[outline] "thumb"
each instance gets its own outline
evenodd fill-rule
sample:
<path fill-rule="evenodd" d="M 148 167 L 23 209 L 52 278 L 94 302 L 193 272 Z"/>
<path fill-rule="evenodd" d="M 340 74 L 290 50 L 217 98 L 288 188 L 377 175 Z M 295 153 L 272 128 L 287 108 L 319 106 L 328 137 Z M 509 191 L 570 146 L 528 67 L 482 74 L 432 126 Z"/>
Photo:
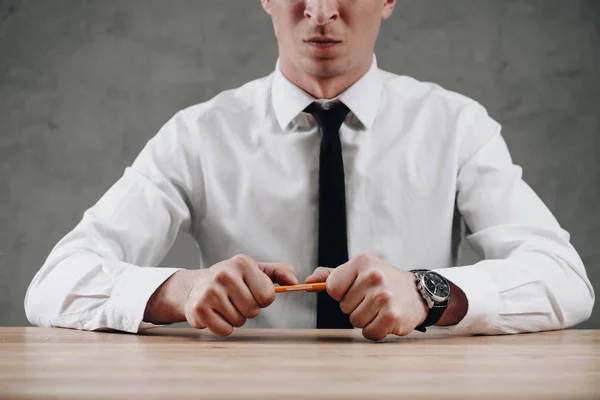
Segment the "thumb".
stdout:
<path fill-rule="evenodd" d="M 298 283 L 296 276 L 296 272 L 292 264 L 286 263 L 274 263 L 258 262 L 258 266 L 260 270 L 264 273 L 275 283 L 282 285 L 293 285 Z"/>
<path fill-rule="evenodd" d="M 330 274 L 333 270 L 333 268 L 323 267 L 319 267 L 315 269 L 315 271 L 308 277 L 307 277 L 304 283 L 313 283 L 326 282 L 327 279 Z"/>

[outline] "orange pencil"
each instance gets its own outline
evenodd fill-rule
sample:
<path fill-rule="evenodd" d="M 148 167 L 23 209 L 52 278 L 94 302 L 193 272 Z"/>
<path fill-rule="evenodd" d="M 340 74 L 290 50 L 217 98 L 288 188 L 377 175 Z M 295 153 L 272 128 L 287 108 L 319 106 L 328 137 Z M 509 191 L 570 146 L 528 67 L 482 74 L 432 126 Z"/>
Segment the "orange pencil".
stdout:
<path fill-rule="evenodd" d="M 326 289 L 326 285 L 323 281 L 322 283 L 302 284 L 283 286 L 275 286 L 275 292 L 278 293 L 301 291 L 316 292 L 321 291 Z"/>

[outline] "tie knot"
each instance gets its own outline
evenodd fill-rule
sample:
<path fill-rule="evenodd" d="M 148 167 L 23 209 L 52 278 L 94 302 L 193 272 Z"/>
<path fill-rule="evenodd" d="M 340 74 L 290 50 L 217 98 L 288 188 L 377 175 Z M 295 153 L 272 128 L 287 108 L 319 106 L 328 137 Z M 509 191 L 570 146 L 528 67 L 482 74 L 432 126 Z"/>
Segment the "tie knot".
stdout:
<path fill-rule="evenodd" d="M 311 103 L 304 111 L 313 115 L 313 116 L 321 128 L 325 131 L 327 130 L 338 131 L 342 123 L 345 119 L 349 111 L 348 107 L 339 101 L 329 103 L 322 105 L 316 102 Z"/>

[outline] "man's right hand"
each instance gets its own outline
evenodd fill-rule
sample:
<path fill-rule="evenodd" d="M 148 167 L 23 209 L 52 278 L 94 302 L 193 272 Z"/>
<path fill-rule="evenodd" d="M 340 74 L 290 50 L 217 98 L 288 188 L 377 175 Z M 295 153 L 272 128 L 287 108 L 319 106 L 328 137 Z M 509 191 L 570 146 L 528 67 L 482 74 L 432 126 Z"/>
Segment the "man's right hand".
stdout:
<path fill-rule="evenodd" d="M 245 255 L 238 255 L 216 264 L 207 270 L 199 270 L 200 274 L 193 284 L 185 301 L 185 317 L 189 324 L 196 328 L 207 328 L 217 335 L 222 336 L 229 336 L 233 331 L 234 327 L 241 327 L 247 319 L 256 317 L 262 308 L 269 306 L 275 299 L 274 282 L 282 284 L 297 284 L 293 265 L 282 263 L 263 263 L 257 262 Z"/>
<path fill-rule="evenodd" d="M 271 304 L 275 299 L 274 282 L 284 285 L 297 284 L 294 267 L 287 263 L 269 263 L 257 262 L 246 255 L 236 255 L 230 259 L 220 262 L 205 270 L 182 270 L 175 273 L 157 289 L 148 302 L 145 310 L 144 321 L 161 324 L 186 321 L 192 326 L 200 329 L 207 328 L 216 335 L 227 336 L 231 334 L 235 327 L 241 327 L 247 319 L 256 317 L 261 309 Z"/>

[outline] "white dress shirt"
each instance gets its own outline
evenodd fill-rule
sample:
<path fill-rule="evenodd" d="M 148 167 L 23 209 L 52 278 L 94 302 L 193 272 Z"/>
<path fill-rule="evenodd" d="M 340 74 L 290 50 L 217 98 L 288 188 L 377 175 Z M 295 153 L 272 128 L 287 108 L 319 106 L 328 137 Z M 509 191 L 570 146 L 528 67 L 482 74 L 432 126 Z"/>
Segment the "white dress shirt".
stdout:
<path fill-rule="evenodd" d="M 282 76 L 278 64 L 274 73 L 176 113 L 149 142 L 119 180 L 84 215 L 82 221 L 56 245 L 28 289 L 24 305 L 31 324 L 86 329 L 109 328 L 132 332 L 151 325 L 142 321 L 147 299 L 177 269 L 158 267 L 182 229 L 191 233 L 199 245 L 203 269 L 242 252 L 259 261 L 292 262 L 302 282 L 317 266 L 318 177 L 320 134 L 315 119 L 302 111 L 315 99 Z M 513 164 L 498 125 L 477 102 L 439 86 L 379 70 L 375 58 L 369 72 L 338 97 L 351 111 L 340 130 L 345 169 L 349 257 L 368 251 L 403 270 L 422 268 L 435 269 L 465 291 L 469 304 L 467 315 L 451 331 L 457 334 L 491 334 L 558 329 L 577 324 L 590 316 L 595 296 L 581 260 L 569 241 L 570 237 L 523 179 L 521 168 Z M 311 328 L 316 326 L 316 297 L 314 293 L 278 294 L 276 301 L 245 325 L 250 327 Z M 455 206 L 469 228 L 467 241 L 485 259 L 473 265 L 455 266 Z"/>

